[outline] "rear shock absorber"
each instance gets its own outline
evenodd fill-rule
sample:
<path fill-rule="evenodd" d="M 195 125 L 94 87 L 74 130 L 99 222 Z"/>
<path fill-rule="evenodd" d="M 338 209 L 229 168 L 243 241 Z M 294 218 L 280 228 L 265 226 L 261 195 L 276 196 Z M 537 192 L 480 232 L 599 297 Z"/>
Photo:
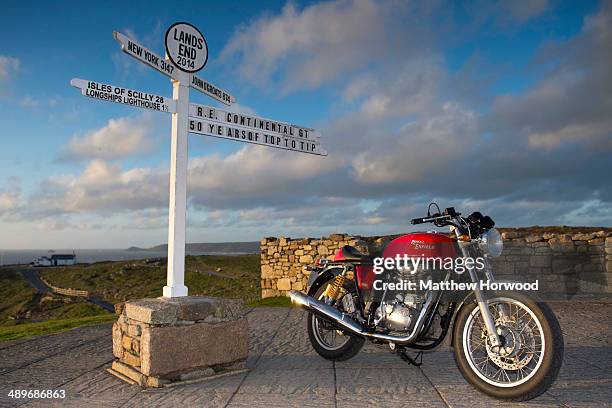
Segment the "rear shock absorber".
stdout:
<path fill-rule="evenodd" d="M 336 300 L 336 301 L 346 294 L 346 290 L 344 287 L 346 280 L 352 280 L 354 275 L 352 271 L 345 271 L 345 272 L 336 276 L 328 285 L 326 289 L 324 294 L 330 298 Z"/>
<path fill-rule="evenodd" d="M 345 283 L 346 279 L 342 274 L 339 274 L 329 283 L 326 289 L 324 294 L 333 300 L 337 300 L 343 295 L 345 291 L 343 287 L 344 283 Z"/>

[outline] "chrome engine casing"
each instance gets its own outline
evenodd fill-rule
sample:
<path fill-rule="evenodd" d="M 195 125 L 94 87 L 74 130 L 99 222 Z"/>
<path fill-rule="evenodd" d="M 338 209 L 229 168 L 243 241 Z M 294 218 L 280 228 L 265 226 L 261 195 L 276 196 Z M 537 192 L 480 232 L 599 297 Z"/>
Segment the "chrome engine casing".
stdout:
<path fill-rule="evenodd" d="M 389 292 L 385 292 L 382 300 L 374 315 L 374 324 L 381 328 L 393 331 L 402 332 L 411 331 L 418 315 L 419 315 L 428 291 L 418 289 L 415 291 Z M 396 280 L 413 281 L 419 288 L 419 280 L 424 279 L 428 279 L 431 275 L 431 271 L 421 269 L 413 273 L 406 271 L 395 271 L 395 276 Z"/>

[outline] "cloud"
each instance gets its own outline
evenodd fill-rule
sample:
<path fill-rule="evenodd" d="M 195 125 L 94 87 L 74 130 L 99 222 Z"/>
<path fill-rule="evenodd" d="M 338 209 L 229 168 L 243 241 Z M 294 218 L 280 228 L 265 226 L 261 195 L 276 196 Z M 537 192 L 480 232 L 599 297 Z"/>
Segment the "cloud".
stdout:
<path fill-rule="evenodd" d="M 31 96 L 27 95 L 20 99 L 19 105 L 26 108 L 37 108 L 41 106 L 56 106 L 58 101 L 57 98 L 35 98 Z"/>
<path fill-rule="evenodd" d="M 424 213 L 428 202 L 435 199 L 442 206 L 453 206 L 465 213 L 478 210 L 491 214 L 501 226 L 545 224 L 611 225 L 612 181 L 605 175 L 612 174 L 612 120 L 612 62 L 611 15 L 608 7 L 585 19 L 582 31 L 570 39 L 540 48 L 531 62 L 535 73 L 527 90 L 493 97 L 489 88 L 501 73 L 472 57 L 458 70 L 451 70 L 435 36 L 422 40 L 432 22 L 425 10 L 411 4 L 358 2 L 340 0 L 299 8 L 289 3 L 279 15 L 266 15 L 237 31 L 224 49 L 224 58 L 238 58 L 244 79 L 280 86 L 283 90 L 324 89 L 331 83 L 338 95 L 332 117 L 318 124 L 330 156 L 323 158 L 248 145 L 231 154 L 189 157 L 189 227 L 211 228 L 241 237 L 273 234 L 317 235 L 338 231 L 367 234 L 400 232 L 409 228 L 408 220 Z M 168 169 L 122 167 L 116 159 L 138 152 L 150 128 L 139 132 L 139 118 L 121 118 L 102 128 L 74 138 L 66 151 L 89 162 L 80 174 L 48 177 L 30 201 L 41 219 L 53 214 L 70 219 L 86 214 L 121 215 L 127 219 L 122 225 L 127 229 L 153 230 L 166 228 Z M 472 18 L 490 20 L 494 9 L 505 8 L 514 25 L 545 14 L 547 2 L 534 2 L 531 8 L 514 9 L 512 3 L 500 3 Z M 252 108 L 236 107 L 251 114 Z M 396 44 L 393 35 L 406 43 Z M 6 207 L 15 205 L 7 198 Z"/>
<path fill-rule="evenodd" d="M 110 119 L 103 128 L 87 132 L 84 136 L 73 136 L 65 150 L 59 153 L 57 160 L 62 161 L 80 160 L 94 158 L 108 160 L 113 160 L 136 154 L 142 154 L 148 152 L 152 146 L 151 135 L 153 128 L 151 124 L 152 118 L 147 114 L 135 117 L 125 117 L 117 119 Z"/>
<path fill-rule="evenodd" d="M 524 0 L 520 1 L 514 0 L 505 0 L 499 2 L 499 7 L 503 13 L 505 11 L 510 13 L 515 18 L 520 21 L 531 19 L 543 13 L 550 5 L 548 0 Z"/>
<path fill-rule="evenodd" d="M 39 102 L 38 100 L 33 98 L 29 96 L 25 96 L 19 101 L 19 105 L 23 107 L 34 108 L 38 107 L 40 103 Z"/>
<path fill-rule="evenodd" d="M 419 53 L 428 42 L 426 33 L 420 31 L 425 27 L 418 23 L 418 9 L 401 2 L 387 2 L 339 0 L 314 4 L 300 10 L 292 3 L 286 4 L 278 16 L 265 15 L 254 22 L 237 30 L 222 51 L 221 59 L 241 58 L 239 72 L 246 80 L 264 86 L 273 78 L 282 77 L 282 88 L 286 92 L 298 89 L 315 88 L 332 80 L 347 71 L 354 71 L 377 60 L 389 59 L 394 55 L 405 57 L 411 53 Z"/>
<path fill-rule="evenodd" d="M 10 92 L 8 89 L 11 88 L 10 80 L 15 77 L 15 73 L 19 71 L 21 64 L 19 59 L 17 58 L 1 55 L 0 56 L 0 97 L 5 96 Z"/>
<path fill-rule="evenodd" d="M 0 212 L 10 211 L 17 208 L 19 196 L 12 192 L 0 192 Z"/>
<path fill-rule="evenodd" d="M 103 213 L 112 213 L 118 211 L 126 211 L 160 207 L 167 203 L 167 180 L 163 173 L 147 168 L 138 168 L 122 171 L 118 164 L 110 164 L 100 159 L 96 159 L 91 161 L 79 176 L 53 176 L 46 179 L 41 183 L 40 189 L 32 198 L 42 216 L 61 214 L 96 212 Z"/>
<path fill-rule="evenodd" d="M 312 181 L 338 167 L 338 163 L 316 156 L 298 154 L 257 146 L 247 146 L 225 157 L 215 155 L 202 157 L 191 158 L 189 168 L 189 193 L 194 204 L 213 208 L 244 208 L 250 206 L 271 203 L 276 206 L 282 205 L 289 200 L 294 202 L 296 195 L 317 194 Z"/>
<path fill-rule="evenodd" d="M 474 114 L 450 103 L 446 103 L 441 112 L 406 125 L 396 133 L 386 134 L 381 134 L 376 143 L 372 148 L 365 152 L 357 154 L 352 160 L 352 164 L 356 181 L 360 183 L 394 184 L 400 182 L 416 182 L 437 177 L 443 177 L 457 158 L 463 156 L 477 138 L 477 121 Z"/>
<path fill-rule="evenodd" d="M 504 0 L 492 1 L 480 0 L 468 3 L 465 7 L 467 12 L 472 15 L 475 22 L 479 22 L 484 25 L 494 22 L 502 27 L 506 27 L 511 24 L 520 24 L 536 18 L 542 15 L 550 6 L 550 1 L 546 0 Z"/>
<path fill-rule="evenodd" d="M 525 142 L 534 149 L 562 149 L 566 146 L 602 148 L 609 151 L 612 146 L 612 69 L 612 9 L 609 5 L 594 15 L 586 18 L 581 34 L 556 47 L 550 48 L 539 56 L 537 62 L 543 65 L 547 64 L 553 66 L 543 79 L 523 95 L 498 97 L 494 102 L 493 109 L 487 120 L 487 127 L 496 132 L 506 134 L 518 139 L 519 143 Z"/>
<path fill-rule="evenodd" d="M 20 60 L 17 58 L 1 55 L 0 56 L 0 81 L 5 81 L 10 79 L 11 75 L 17 71 L 20 67 Z"/>
<path fill-rule="evenodd" d="M 603 208 L 612 201 L 610 180 L 600 175 L 612 172 L 609 156 L 610 113 L 609 94 L 595 88 L 606 88 L 608 82 L 596 82 L 583 72 L 593 75 L 600 81 L 610 76 L 603 63 L 592 57 L 607 48 L 606 11 L 587 19 L 582 33 L 562 47 L 572 57 L 562 61 L 546 76 L 521 95 L 495 97 L 491 110 L 477 110 L 457 97 L 454 75 L 446 69 L 442 58 L 429 51 L 418 59 L 351 76 L 342 92 L 347 103 L 354 108 L 322 125 L 323 140 L 331 154 L 325 158 L 294 154 L 249 145 L 227 156 L 214 155 L 190 158 L 188 191 L 192 222 L 255 228 L 258 223 L 267 222 L 270 228 L 314 230 L 328 226 L 377 231 L 391 230 L 421 212 L 429 200 L 436 199 L 447 205 L 498 213 L 501 224 L 510 225 L 530 223 L 580 221 L 584 202 L 593 202 L 599 218 L 588 217 L 589 222 L 610 222 Z M 93 160 L 81 175 L 72 178 L 49 180 L 47 191 L 38 201 L 58 211 L 77 212 L 98 211 L 152 211 L 165 208 L 167 201 L 167 171 L 148 168 L 126 169 L 102 160 Z M 553 51 L 545 50 L 536 57 L 542 65 L 559 58 Z M 378 202 L 373 208 L 363 208 L 364 199 Z M 161 225 L 163 218 L 155 217 L 154 225 Z M 82 138 L 94 144 L 95 136 Z"/>

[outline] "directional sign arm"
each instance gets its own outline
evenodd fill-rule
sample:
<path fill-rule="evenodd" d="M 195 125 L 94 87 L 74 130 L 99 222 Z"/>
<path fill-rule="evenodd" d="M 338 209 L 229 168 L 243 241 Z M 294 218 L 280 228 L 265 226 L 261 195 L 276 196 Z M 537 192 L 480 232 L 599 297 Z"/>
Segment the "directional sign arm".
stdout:
<path fill-rule="evenodd" d="M 200 104 L 190 103 L 189 108 L 189 116 L 195 118 L 209 120 L 220 124 L 239 127 L 284 137 L 288 137 L 300 140 L 307 140 L 316 144 L 320 144 L 321 133 L 313 129 L 288 123 L 247 114 L 235 112 Z"/>
<path fill-rule="evenodd" d="M 176 101 L 173 99 L 150 93 L 112 85 L 81 79 L 75 78 L 70 81 L 71 86 L 75 87 L 81 90 L 82 95 L 95 99 L 113 102 L 162 112 L 171 113 L 176 112 Z"/>
<path fill-rule="evenodd" d="M 236 102 L 236 98 L 230 94 L 226 91 L 220 88 L 201 78 L 194 74 L 192 74 L 190 80 L 190 86 L 202 92 L 208 96 L 226 105 L 230 106 L 231 104 Z"/>
<path fill-rule="evenodd" d="M 271 147 L 322 156 L 327 156 L 327 153 L 320 145 L 307 140 L 297 140 L 292 138 L 274 135 L 249 129 L 228 125 L 222 124 L 208 120 L 202 120 L 195 118 L 189 118 L 189 132 L 209 136 Z"/>
<path fill-rule="evenodd" d="M 143 63 L 174 79 L 178 79 L 178 69 L 169 61 L 156 54 L 140 44 L 132 40 L 128 37 L 121 33 L 114 31 L 113 34 L 114 38 L 118 41 L 121 46 L 122 51 Z"/>

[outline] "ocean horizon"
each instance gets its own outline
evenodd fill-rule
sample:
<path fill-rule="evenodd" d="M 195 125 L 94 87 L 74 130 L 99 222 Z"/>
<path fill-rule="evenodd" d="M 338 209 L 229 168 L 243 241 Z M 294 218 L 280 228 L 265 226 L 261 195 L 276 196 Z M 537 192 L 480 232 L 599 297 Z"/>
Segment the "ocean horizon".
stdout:
<path fill-rule="evenodd" d="M 115 261 L 167 257 L 167 251 L 147 250 L 107 249 L 56 249 L 51 251 L 43 249 L 38 250 L 33 249 L 29 250 L 0 250 L 0 266 L 23 264 L 28 264 L 37 258 L 43 256 L 49 256 L 53 254 L 75 254 L 77 263 L 92 263 L 106 261 Z M 255 252 L 208 251 L 204 250 L 200 251 L 186 250 L 186 255 L 243 255 Z"/>

